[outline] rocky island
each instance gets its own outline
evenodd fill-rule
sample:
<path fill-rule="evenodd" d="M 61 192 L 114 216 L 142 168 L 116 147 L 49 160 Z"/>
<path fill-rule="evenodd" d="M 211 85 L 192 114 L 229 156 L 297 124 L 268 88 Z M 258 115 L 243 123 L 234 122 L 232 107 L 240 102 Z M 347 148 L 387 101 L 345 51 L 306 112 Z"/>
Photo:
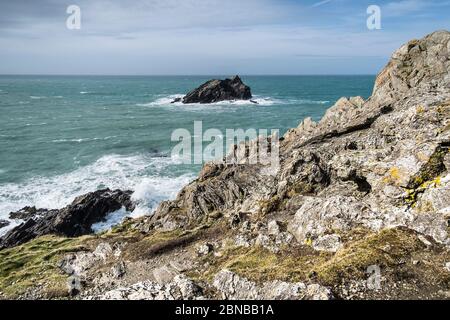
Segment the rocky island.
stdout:
<path fill-rule="evenodd" d="M 28 222 L 13 230 L 1 240 L 4 247 L 0 252 L 0 297 L 27 299 L 244 299 L 450 299 L 450 31 L 438 31 L 420 40 L 410 41 L 395 52 L 387 65 L 377 77 L 372 95 L 367 101 L 360 97 L 340 99 L 318 123 L 306 118 L 297 128 L 289 131 L 280 141 L 281 168 L 276 175 L 268 174 L 263 165 L 236 165 L 206 164 L 197 179 L 183 189 L 175 200 L 162 203 L 151 216 L 128 220 L 108 232 L 94 235 L 89 229 L 91 223 L 119 205 L 131 206 L 128 193 L 106 191 L 76 202 L 58 213 L 44 213 L 47 227 L 25 209 Z M 227 98 L 227 94 L 209 90 L 206 84 L 200 91 L 188 95 L 183 102 L 212 102 Z M 62 214 L 73 223 L 74 232 L 67 232 L 68 225 L 56 223 Z M 19 230 L 24 237 L 22 241 L 8 241 Z M 251 91 L 244 89 L 240 97 L 249 99 Z M 89 209 L 83 220 L 82 207 L 95 209 L 95 214 Z M 97 197 L 104 197 L 102 202 L 94 206 Z M 43 226 L 36 229 L 31 220 Z M 241 85 L 236 78 L 229 82 Z M 27 229 L 36 236 L 27 236 Z M 73 213 L 78 219 L 69 219 Z"/>
<path fill-rule="evenodd" d="M 236 76 L 230 79 L 220 80 L 211 80 L 203 84 L 198 88 L 190 92 L 183 98 L 179 98 L 173 101 L 173 103 L 180 102 L 187 104 L 197 103 L 204 104 L 214 103 L 223 101 L 246 100 L 252 99 L 251 88 L 244 84 L 239 76 Z"/>

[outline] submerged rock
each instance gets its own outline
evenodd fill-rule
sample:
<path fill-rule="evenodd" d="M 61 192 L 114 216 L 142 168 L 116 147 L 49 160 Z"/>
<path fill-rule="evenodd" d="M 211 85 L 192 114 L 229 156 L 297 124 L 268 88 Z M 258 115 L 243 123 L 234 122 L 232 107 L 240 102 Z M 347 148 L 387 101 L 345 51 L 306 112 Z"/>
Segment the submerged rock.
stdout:
<path fill-rule="evenodd" d="M 134 205 L 131 200 L 131 191 L 112 190 L 106 189 L 90 193 L 76 198 L 73 203 L 62 209 L 58 210 L 37 209 L 33 207 L 27 207 L 17 212 L 10 214 L 10 217 L 17 219 L 27 219 L 25 222 L 11 230 L 0 239 L 0 248 L 11 247 L 27 242 L 30 240 L 43 235 L 52 234 L 70 237 L 76 237 L 93 233 L 92 225 L 105 219 L 108 214 L 116 211 L 124 207 L 129 211 L 134 211 Z"/>
<path fill-rule="evenodd" d="M 203 104 L 212 103 L 223 101 L 240 100 L 249 100 L 252 98 L 251 89 L 243 83 L 239 76 L 236 76 L 231 79 L 219 80 L 211 80 L 205 83 L 196 89 L 187 94 L 182 100 L 183 104 L 199 103 Z M 176 99 L 172 103 L 180 102 L 182 99 Z"/>

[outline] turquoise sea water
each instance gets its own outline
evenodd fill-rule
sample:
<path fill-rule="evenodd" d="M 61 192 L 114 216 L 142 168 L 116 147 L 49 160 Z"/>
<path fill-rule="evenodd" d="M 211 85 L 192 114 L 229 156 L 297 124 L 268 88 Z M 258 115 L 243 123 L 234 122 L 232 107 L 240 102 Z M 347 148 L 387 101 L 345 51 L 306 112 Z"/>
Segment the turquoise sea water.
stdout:
<path fill-rule="evenodd" d="M 360 95 L 367 98 L 371 93 L 375 76 L 243 76 L 243 80 L 250 86 L 259 105 L 243 102 L 196 105 L 169 104 L 173 98 L 184 94 L 211 78 L 198 76 L 157 77 L 49 76 L 0 76 L 0 219 L 6 219 L 9 212 L 30 204 L 45 208 L 59 208 L 71 202 L 76 196 L 104 187 L 136 190 L 134 198 L 141 203 L 135 215 L 149 213 L 160 201 L 174 197 L 181 187 L 195 177 L 201 167 L 193 165 L 182 165 L 169 155 L 176 142 L 171 142 L 171 133 L 178 128 L 185 128 L 193 132 L 193 122 L 203 120 L 203 130 L 210 128 L 224 129 L 279 129 L 281 134 L 309 116 L 317 120 L 341 97 Z"/>

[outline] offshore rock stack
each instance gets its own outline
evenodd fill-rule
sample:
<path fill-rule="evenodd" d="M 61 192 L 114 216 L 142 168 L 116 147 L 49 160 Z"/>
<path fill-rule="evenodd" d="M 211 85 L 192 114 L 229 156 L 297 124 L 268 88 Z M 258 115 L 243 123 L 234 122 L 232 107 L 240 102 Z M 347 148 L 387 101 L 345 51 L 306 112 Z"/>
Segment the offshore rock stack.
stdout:
<path fill-rule="evenodd" d="M 211 80 L 205 83 L 198 88 L 190 92 L 183 98 L 179 98 L 173 101 L 173 103 L 180 102 L 187 104 L 197 103 L 204 104 L 214 103 L 223 101 L 246 100 L 252 99 L 251 88 L 244 84 L 239 76 L 236 76 L 230 79 L 220 80 Z"/>

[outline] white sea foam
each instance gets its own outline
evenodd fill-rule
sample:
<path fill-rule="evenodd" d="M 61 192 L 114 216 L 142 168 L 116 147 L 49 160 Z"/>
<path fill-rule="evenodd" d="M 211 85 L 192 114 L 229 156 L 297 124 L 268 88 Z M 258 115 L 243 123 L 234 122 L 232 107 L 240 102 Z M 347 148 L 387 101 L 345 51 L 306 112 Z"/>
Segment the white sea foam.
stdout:
<path fill-rule="evenodd" d="M 121 208 L 121 209 L 112 213 L 108 215 L 106 221 L 103 221 L 92 225 L 92 230 L 96 233 L 97 233 L 108 230 L 112 227 L 119 224 L 123 221 L 125 217 L 129 216 L 129 212 L 127 212 L 125 208 Z"/>
<path fill-rule="evenodd" d="M 103 140 L 107 140 L 112 139 L 118 137 L 116 136 L 109 136 L 102 138 L 98 137 L 92 138 L 83 138 L 65 139 L 59 139 L 53 140 L 50 142 L 55 143 L 76 143 L 89 142 Z"/>
<path fill-rule="evenodd" d="M 30 96 L 30 99 L 36 100 L 45 99 L 47 98 L 44 96 Z"/>
<path fill-rule="evenodd" d="M 175 95 L 162 96 L 155 100 L 149 103 L 137 104 L 137 106 L 144 107 L 173 107 L 182 108 L 183 110 L 200 111 L 204 110 L 221 109 L 224 107 L 228 107 L 228 111 L 230 106 L 262 106 L 283 105 L 302 104 L 300 105 L 309 104 L 327 104 L 331 101 L 320 100 L 298 99 L 278 99 L 270 97 L 255 96 L 252 100 L 242 100 L 224 101 L 208 104 L 202 104 L 198 103 L 190 104 L 183 104 L 182 101 L 173 103 L 174 99 L 183 98 L 184 94 L 173 94 Z"/>
<path fill-rule="evenodd" d="M 22 183 L 0 185 L 0 219 L 8 219 L 9 212 L 16 211 L 28 205 L 50 209 L 61 208 L 71 203 L 75 197 L 103 188 L 134 190 L 133 199 L 137 204 L 136 210 L 132 213 L 133 217 L 151 214 L 158 204 L 162 201 L 174 198 L 180 189 L 195 177 L 190 174 L 179 176 L 169 176 L 164 173 L 168 166 L 178 163 L 170 158 L 153 157 L 149 155 L 135 155 L 131 156 L 109 155 L 101 158 L 94 163 L 66 174 L 52 177 L 38 177 Z M 114 225 L 120 214 L 113 214 L 107 222 L 101 225 L 101 229 Z M 5 229 L 13 228 L 14 224 L 4 228 Z M 6 231 L 1 229 L 2 233 Z"/>
<path fill-rule="evenodd" d="M 37 123 L 35 124 L 31 123 L 27 123 L 26 126 L 44 126 L 48 124 L 44 122 L 42 123 Z"/>

